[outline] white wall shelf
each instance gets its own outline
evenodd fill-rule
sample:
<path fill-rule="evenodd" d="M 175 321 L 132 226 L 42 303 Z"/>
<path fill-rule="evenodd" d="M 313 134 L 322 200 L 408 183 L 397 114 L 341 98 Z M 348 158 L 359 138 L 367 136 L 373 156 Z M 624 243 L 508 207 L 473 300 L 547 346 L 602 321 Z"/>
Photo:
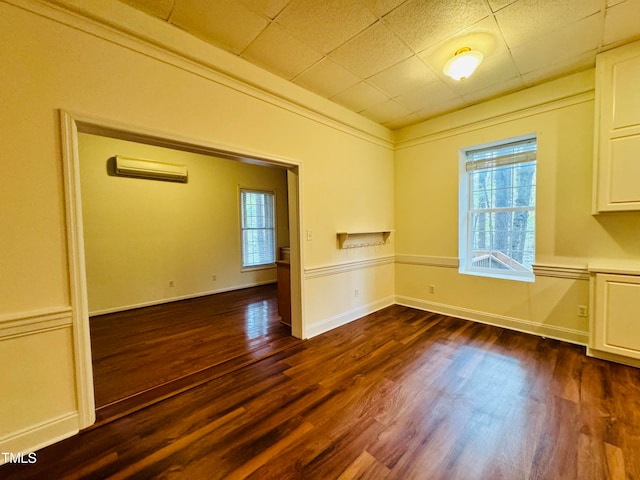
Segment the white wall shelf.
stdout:
<path fill-rule="evenodd" d="M 339 246 L 340 249 L 346 249 L 380 245 L 384 245 L 388 239 L 392 230 L 384 230 L 380 231 L 368 231 L 346 232 L 338 232 L 337 234 Z"/>

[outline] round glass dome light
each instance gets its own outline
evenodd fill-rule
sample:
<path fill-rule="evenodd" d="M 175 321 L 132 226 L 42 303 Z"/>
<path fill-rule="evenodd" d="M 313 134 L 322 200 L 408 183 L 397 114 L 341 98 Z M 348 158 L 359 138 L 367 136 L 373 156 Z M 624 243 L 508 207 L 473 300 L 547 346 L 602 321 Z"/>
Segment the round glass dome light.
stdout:
<path fill-rule="evenodd" d="M 484 58 L 482 53 L 478 51 L 473 51 L 468 47 L 463 47 L 456 51 L 455 56 L 448 61 L 443 68 L 444 73 L 455 80 L 463 80 L 469 77 L 473 73 Z"/>

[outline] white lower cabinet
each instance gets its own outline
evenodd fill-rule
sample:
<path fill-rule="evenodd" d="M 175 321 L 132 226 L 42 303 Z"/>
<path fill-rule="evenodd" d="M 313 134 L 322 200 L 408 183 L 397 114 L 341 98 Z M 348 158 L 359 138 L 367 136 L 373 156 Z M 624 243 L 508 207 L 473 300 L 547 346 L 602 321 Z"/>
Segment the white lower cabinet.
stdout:
<path fill-rule="evenodd" d="M 601 269 L 591 270 L 590 331 L 590 355 L 636 365 L 640 364 L 640 272 L 620 270 L 612 272 Z"/>

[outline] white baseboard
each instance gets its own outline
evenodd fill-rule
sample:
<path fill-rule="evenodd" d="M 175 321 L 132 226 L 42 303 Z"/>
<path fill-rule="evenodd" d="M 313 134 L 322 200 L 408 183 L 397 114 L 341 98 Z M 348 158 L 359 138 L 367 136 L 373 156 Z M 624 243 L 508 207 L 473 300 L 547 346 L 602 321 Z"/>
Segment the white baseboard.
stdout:
<path fill-rule="evenodd" d="M 500 327 L 575 344 L 586 346 L 588 342 L 588 332 L 556 326 L 510 317 L 454 306 L 443 304 L 405 296 L 395 296 L 395 303 L 401 305 L 435 313 L 441 314 Z"/>
<path fill-rule="evenodd" d="M 384 298 L 339 314 L 329 318 L 316 322 L 306 327 L 304 333 L 304 338 L 311 338 L 339 327 L 394 304 L 394 298 L 390 296 Z"/>
<path fill-rule="evenodd" d="M 66 438 L 73 436 L 79 432 L 79 421 L 77 412 L 72 412 L 53 419 L 29 427 L 1 438 L 0 439 L 0 452 L 4 452 L 16 454 L 20 453 L 27 454 L 53 444 Z M 5 455 L 0 455 L 0 466 L 5 462 Z"/>
<path fill-rule="evenodd" d="M 90 316 L 95 316 L 123 311 L 168 303 L 211 295 L 221 293 L 244 289 L 258 286 L 276 283 L 275 279 L 266 281 L 258 282 L 247 284 L 234 286 L 208 291 L 162 299 L 159 299 L 141 303 L 110 308 L 92 311 L 88 312 Z"/>

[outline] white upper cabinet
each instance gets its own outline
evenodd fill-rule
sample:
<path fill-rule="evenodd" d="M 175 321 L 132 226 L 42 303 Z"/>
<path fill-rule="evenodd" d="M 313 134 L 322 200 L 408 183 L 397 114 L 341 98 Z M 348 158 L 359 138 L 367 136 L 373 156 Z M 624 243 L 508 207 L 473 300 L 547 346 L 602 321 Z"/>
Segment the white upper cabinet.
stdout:
<path fill-rule="evenodd" d="M 598 55 L 596 63 L 595 156 L 593 208 L 594 213 L 617 211 L 640 210 L 640 42 L 636 42 Z"/>

